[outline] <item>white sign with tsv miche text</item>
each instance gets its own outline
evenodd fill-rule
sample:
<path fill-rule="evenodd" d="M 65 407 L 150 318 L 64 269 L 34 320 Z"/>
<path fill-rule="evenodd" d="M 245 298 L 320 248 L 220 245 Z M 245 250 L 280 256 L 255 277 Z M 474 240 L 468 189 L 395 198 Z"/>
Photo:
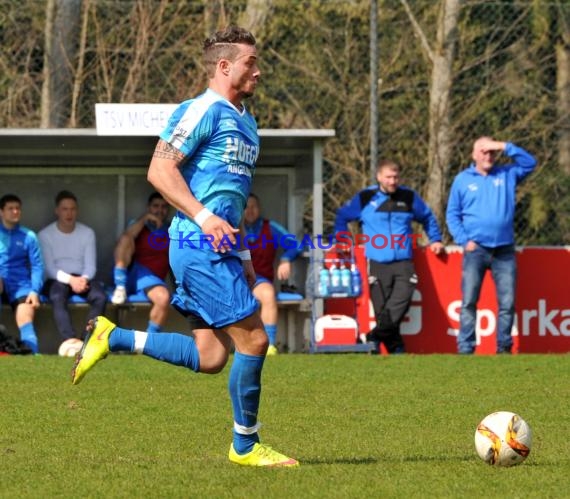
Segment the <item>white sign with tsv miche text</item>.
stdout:
<path fill-rule="evenodd" d="M 166 125 L 170 116 L 176 108 L 178 104 L 128 104 L 106 103 L 98 103 L 95 105 L 96 117 L 96 127 L 98 135 L 122 135 L 157 136 L 162 132 Z"/>

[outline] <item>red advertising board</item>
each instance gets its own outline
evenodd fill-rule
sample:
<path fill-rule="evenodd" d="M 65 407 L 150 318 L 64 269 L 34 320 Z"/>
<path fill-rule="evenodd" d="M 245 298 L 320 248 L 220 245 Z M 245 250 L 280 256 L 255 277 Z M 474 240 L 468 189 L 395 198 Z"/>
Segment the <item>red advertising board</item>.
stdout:
<path fill-rule="evenodd" d="M 570 352 L 570 250 L 565 248 L 526 247 L 517 251 L 517 270 L 516 317 L 513 329 L 514 353 L 529 353 Z M 456 353 L 456 340 L 461 302 L 460 292 L 462 252 L 457 248 L 449 247 L 443 256 L 437 256 L 424 248 L 415 252 L 415 263 L 419 281 L 410 309 L 401 327 L 408 353 Z M 494 354 L 496 346 L 497 303 L 494 284 L 489 272 L 484 281 L 478 306 L 477 321 L 477 354 Z M 366 264 L 361 246 L 355 249 L 356 260 L 363 277 L 363 294 L 356 302 L 356 316 L 360 332 L 368 332 L 374 323 L 374 315 L 371 309 L 366 273 Z"/>

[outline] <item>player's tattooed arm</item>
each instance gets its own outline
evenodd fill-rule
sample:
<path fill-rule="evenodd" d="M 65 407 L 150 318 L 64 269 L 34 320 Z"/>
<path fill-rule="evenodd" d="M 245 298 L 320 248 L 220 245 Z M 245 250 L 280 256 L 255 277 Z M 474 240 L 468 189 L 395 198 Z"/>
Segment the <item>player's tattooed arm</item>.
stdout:
<path fill-rule="evenodd" d="M 164 140 L 160 139 L 157 144 L 153 156 L 156 158 L 173 160 L 177 162 L 181 162 L 184 158 L 184 154 L 180 151 Z"/>

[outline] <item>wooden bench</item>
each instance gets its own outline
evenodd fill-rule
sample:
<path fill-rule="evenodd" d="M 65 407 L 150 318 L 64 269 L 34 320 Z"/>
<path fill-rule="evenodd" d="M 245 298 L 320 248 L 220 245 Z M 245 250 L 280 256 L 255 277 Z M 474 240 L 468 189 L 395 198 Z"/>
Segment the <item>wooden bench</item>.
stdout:
<path fill-rule="evenodd" d="M 139 294 L 129 295 L 125 304 L 115 305 L 110 302 L 110 295 L 106 308 L 105 315 L 119 326 L 144 330 L 148 322 L 148 314 L 151 304 L 145 294 Z M 299 330 L 298 323 L 299 314 L 305 301 L 302 295 L 297 293 L 284 293 L 280 292 L 277 296 L 278 308 L 284 311 L 283 326 L 280 330 L 280 334 L 287 346 L 289 352 L 301 351 L 303 346 L 299 344 L 297 332 Z M 41 305 L 36 313 L 34 322 L 39 340 L 41 353 L 50 354 L 55 354 L 59 345 L 62 341 L 55 324 L 51 305 L 46 296 L 40 296 Z M 81 297 L 73 294 L 68 301 L 68 308 L 74 325 L 78 331 L 83 327 L 88 302 Z M 172 309 L 165 327 L 166 331 L 173 331 L 188 332 L 186 320 L 179 313 Z M 0 323 L 4 324 L 12 336 L 17 336 L 18 330 L 14 320 L 14 315 L 9 305 L 3 303 L 0 315 Z"/>
<path fill-rule="evenodd" d="M 293 352 L 298 351 L 299 347 L 297 339 L 297 335 L 298 325 L 297 321 L 298 315 L 305 301 L 303 296 L 298 293 L 294 293 L 278 292 L 277 297 L 278 308 L 285 312 L 284 328 L 287 347 L 289 352 Z M 143 294 L 129 295 L 124 305 L 115 306 L 117 310 L 117 324 L 130 327 L 133 327 L 132 322 L 127 319 L 130 312 L 139 315 L 137 312 L 142 309 L 147 309 L 151 306 L 148 298 Z M 181 318 L 180 314 L 174 313 Z M 180 326 L 184 328 L 185 324 Z"/>

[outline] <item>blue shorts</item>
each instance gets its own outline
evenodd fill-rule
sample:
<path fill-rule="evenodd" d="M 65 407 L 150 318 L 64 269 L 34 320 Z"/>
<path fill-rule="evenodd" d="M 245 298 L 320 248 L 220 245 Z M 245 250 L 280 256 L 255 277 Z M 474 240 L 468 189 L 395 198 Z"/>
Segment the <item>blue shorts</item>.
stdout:
<path fill-rule="evenodd" d="M 8 303 L 14 307 L 18 300 L 22 298 L 26 298 L 32 290 L 31 284 L 31 280 L 18 279 L 14 280 L 4 279 L 3 282 L 4 292 L 8 301 Z"/>
<path fill-rule="evenodd" d="M 165 282 L 157 276 L 148 268 L 136 262 L 133 262 L 129 269 L 127 281 L 127 292 L 130 294 L 145 292 L 151 288 L 158 286 L 166 286 Z"/>
<path fill-rule="evenodd" d="M 256 274 L 256 280 L 254 286 L 254 288 L 260 284 L 265 282 L 270 284 L 273 285 L 273 282 L 266 278 L 258 274 Z"/>
<path fill-rule="evenodd" d="M 169 250 L 170 262 L 176 281 L 176 292 L 171 304 L 183 313 L 188 312 L 199 316 L 208 324 L 214 328 L 221 328 L 238 322 L 253 314 L 259 306 L 250 289 L 244 275 L 242 263 L 236 252 L 222 254 L 214 252 L 210 249 L 180 248 L 175 244 L 171 244 Z"/>

